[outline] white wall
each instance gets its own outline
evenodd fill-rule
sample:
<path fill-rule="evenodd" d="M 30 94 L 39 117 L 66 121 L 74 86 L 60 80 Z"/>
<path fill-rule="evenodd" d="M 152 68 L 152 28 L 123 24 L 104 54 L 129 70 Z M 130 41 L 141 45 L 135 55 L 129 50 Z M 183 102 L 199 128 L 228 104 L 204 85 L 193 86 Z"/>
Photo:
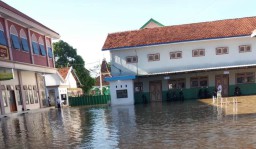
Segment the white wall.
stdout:
<path fill-rule="evenodd" d="M 26 71 L 22 71 L 21 73 L 22 81 L 23 85 L 33 85 L 31 86 L 37 85 L 36 80 L 35 72 Z M 37 103 L 30 104 L 26 104 L 26 108 L 29 109 L 39 109 L 40 107 L 39 95 L 37 95 L 38 99 L 39 102 Z"/>
<path fill-rule="evenodd" d="M 119 80 L 117 81 L 111 81 L 110 84 L 111 100 L 111 104 L 112 106 L 121 105 L 133 105 L 134 103 L 134 93 L 133 80 Z M 122 89 L 127 89 L 128 98 L 117 98 L 116 90 L 124 90 Z"/>
<path fill-rule="evenodd" d="M 141 74 L 145 74 L 161 72 L 165 72 L 203 68 L 235 65 L 242 64 L 250 64 L 255 63 L 256 51 L 256 38 L 246 37 L 238 37 L 240 38 L 226 39 L 220 39 L 200 41 L 189 42 L 168 44 L 169 45 L 163 45 L 146 47 L 115 50 L 110 51 L 111 55 L 112 73 L 113 76 L 124 75 L 132 75 Z M 199 57 L 192 57 L 192 49 L 205 49 L 205 56 Z M 148 62 L 147 54 L 153 54 L 155 53 L 160 53 L 160 61 L 156 61 Z M 216 55 L 216 47 L 229 47 L 229 54 Z M 182 51 L 182 59 L 170 59 L 169 53 L 174 51 Z M 135 56 L 138 55 L 138 63 L 126 64 L 126 56 Z M 251 45 L 251 52 L 239 53 L 239 45 Z M 117 68 L 122 70 L 121 74 Z"/>
<path fill-rule="evenodd" d="M 62 84 L 63 85 L 68 85 L 70 89 L 71 88 L 77 88 L 77 84 L 75 79 L 72 73 L 70 72 L 68 76 L 67 75 L 66 83 Z"/>
<path fill-rule="evenodd" d="M 45 83 L 46 81 L 46 86 L 53 86 L 60 85 L 62 81 L 61 80 L 61 79 L 58 75 L 57 73 L 53 74 L 49 74 L 45 75 L 45 81 L 46 79 Z"/>
<path fill-rule="evenodd" d="M 47 86 L 58 86 L 63 85 L 61 86 L 65 85 L 69 87 L 67 88 L 77 88 L 76 80 L 75 79 L 72 73 L 69 73 L 66 80 L 64 81 L 63 82 L 57 73 L 55 74 L 49 74 L 45 75 L 46 85 Z"/>
<path fill-rule="evenodd" d="M 15 91 L 16 91 L 15 89 L 15 85 L 19 85 L 18 76 L 17 72 L 18 71 L 14 70 L 14 79 L 10 80 L 1 81 L 1 85 L 9 85 L 13 86 L 14 90 Z M 8 100 L 7 102 L 8 106 L 6 107 L 5 108 L 5 113 L 10 113 L 10 101 Z M 18 111 L 22 111 L 22 106 L 20 105 L 18 105 L 18 103 L 16 99 L 17 111 L 18 109 Z M 17 96 L 16 98 L 17 93 L 16 95 L 15 93 L 15 98 L 17 99 Z M 6 92 L 10 92 L 8 91 L 6 90 Z"/>

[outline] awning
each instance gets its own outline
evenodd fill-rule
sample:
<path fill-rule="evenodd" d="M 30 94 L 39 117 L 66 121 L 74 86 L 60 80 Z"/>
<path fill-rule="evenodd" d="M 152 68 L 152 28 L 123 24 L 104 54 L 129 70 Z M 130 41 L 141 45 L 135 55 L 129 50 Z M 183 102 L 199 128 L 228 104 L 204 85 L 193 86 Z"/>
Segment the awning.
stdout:
<path fill-rule="evenodd" d="M 256 64 L 248 64 L 244 65 L 240 65 L 228 66 L 217 67 L 201 68 L 194 69 L 182 70 L 177 71 L 163 72 L 153 73 L 141 75 L 138 75 L 138 77 L 149 76 L 164 75 L 172 74 L 183 73 L 195 72 L 202 71 L 206 71 L 221 70 L 225 70 L 232 69 L 241 68 L 256 67 Z"/>
<path fill-rule="evenodd" d="M 103 80 L 110 82 L 111 81 L 124 80 L 132 80 L 136 78 L 136 76 L 134 75 L 130 75 L 128 76 L 117 76 L 107 77 Z"/>

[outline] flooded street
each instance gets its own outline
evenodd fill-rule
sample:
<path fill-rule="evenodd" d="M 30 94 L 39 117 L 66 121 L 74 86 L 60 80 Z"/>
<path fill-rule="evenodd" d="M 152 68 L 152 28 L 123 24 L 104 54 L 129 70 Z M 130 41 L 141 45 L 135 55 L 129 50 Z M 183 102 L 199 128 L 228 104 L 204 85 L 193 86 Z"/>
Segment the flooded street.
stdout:
<path fill-rule="evenodd" d="M 227 104 L 222 106 L 212 105 L 210 100 L 204 101 L 186 101 L 183 103 L 156 103 L 144 105 L 109 107 L 95 107 L 65 108 L 61 111 L 54 109 L 46 110 L 39 112 L 32 112 L 0 119 L 0 148 L 6 149 L 11 148 L 39 148 L 105 148 L 176 148 L 247 148 L 256 148 L 256 113 L 238 113 L 246 109 L 253 109 L 254 105 L 250 103 L 240 100 L 235 108 L 233 104 Z"/>

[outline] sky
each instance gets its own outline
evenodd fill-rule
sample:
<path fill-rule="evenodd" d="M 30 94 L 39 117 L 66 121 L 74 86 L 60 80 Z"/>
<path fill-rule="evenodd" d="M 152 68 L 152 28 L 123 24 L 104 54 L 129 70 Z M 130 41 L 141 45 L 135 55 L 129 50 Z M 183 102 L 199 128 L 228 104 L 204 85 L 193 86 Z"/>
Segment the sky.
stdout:
<path fill-rule="evenodd" d="M 151 18 L 152 18 L 166 26 L 192 23 L 228 19 L 245 17 L 256 16 L 256 0 L 42 0 L 3 0 L 3 1 L 22 12 L 48 27 L 59 33 L 61 37 L 60 39 L 66 42 L 76 49 L 78 54 L 82 56 L 85 62 L 85 67 L 89 69 L 99 64 L 104 57 L 110 62 L 109 52 L 102 52 L 101 50 L 108 34 L 109 33 L 131 30 L 137 30 L 147 22 Z"/>

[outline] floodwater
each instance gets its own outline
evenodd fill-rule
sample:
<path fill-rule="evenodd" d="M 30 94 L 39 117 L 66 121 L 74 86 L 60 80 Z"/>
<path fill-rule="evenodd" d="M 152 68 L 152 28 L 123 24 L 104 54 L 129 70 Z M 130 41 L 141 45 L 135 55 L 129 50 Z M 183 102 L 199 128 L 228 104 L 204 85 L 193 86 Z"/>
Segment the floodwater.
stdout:
<path fill-rule="evenodd" d="M 241 100 L 237 102 L 227 102 L 221 105 L 212 104 L 212 101 L 210 99 L 199 101 L 186 101 L 182 103 L 177 102 L 165 103 L 154 103 L 145 105 L 106 107 L 92 107 L 64 108 L 60 111 L 55 109 L 46 110 L 38 112 L 32 112 L 25 114 L 0 119 L 0 149 L 16 148 L 19 149 L 24 148 L 28 149 L 59 148 L 64 149 L 75 148 L 102 148 L 106 149 L 111 148 L 158 148 L 162 149 L 167 148 L 187 148 L 191 149 L 220 148 L 256 148 L 256 113 L 238 113 L 244 109 L 249 109 L 255 105 L 245 103 L 247 100 Z"/>

